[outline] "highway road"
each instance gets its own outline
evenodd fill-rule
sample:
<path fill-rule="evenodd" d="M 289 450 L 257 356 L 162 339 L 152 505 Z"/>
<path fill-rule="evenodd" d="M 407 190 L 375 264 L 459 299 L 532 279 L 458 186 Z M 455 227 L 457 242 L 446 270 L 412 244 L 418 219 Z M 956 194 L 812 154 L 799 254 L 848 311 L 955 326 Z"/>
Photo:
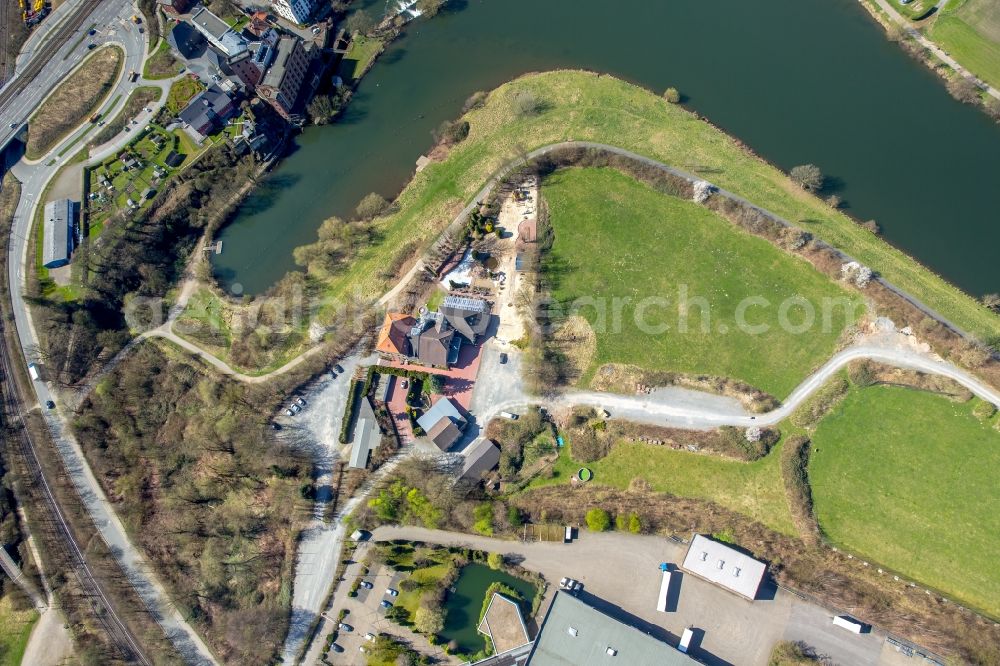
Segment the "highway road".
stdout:
<path fill-rule="evenodd" d="M 78 0 L 73 7 L 81 13 L 49 17 L 57 19 L 46 33 L 32 38 L 26 46 L 32 49 L 26 58 L 19 58 L 16 74 L 0 91 L 0 145 L 5 147 L 12 138 L 21 131 L 33 112 L 62 79 L 81 63 L 89 51 L 88 45 L 113 42 L 125 45 L 127 56 L 125 72 L 135 68 L 140 71 L 145 49 L 145 35 L 138 32 L 139 27 L 129 20 L 139 10 L 131 4 L 117 0 L 99 3 L 94 0 Z M 89 15 L 83 13 L 88 7 L 95 7 Z M 91 28 L 96 31 L 94 36 L 87 34 Z"/>
<path fill-rule="evenodd" d="M 48 401 L 59 402 L 48 382 L 43 367 L 41 380 L 33 382 L 35 397 L 67 471 L 100 533 L 138 593 L 186 662 L 193 664 L 215 664 L 216 660 L 205 643 L 172 603 L 166 591 L 138 549 L 130 540 L 122 524 L 93 474 L 59 407 L 51 410 L 44 408 Z M 90 51 L 87 45 L 115 43 L 125 50 L 126 58 L 122 75 L 100 111 L 111 117 L 123 107 L 130 91 L 140 85 L 164 86 L 164 82 L 128 81 L 127 73 L 133 69 L 140 72 L 147 47 L 146 37 L 129 19 L 139 10 L 131 3 L 116 1 L 100 4 L 88 15 L 75 18 L 65 17 L 63 27 L 78 23 L 60 47 L 43 40 L 30 44 L 40 54 L 54 50 L 54 54 L 31 82 L 19 91 L 9 83 L 0 93 L 0 141 L 4 144 L 18 131 L 9 127 L 11 123 L 22 125 L 54 87 L 82 61 Z M 88 124 L 62 141 L 45 156 L 33 164 L 23 160 L 11 169 L 22 185 L 21 197 L 15 212 L 8 249 L 8 277 L 16 329 L 25 359 L 38 362 L 38 342 L 24 298 L 28 242 L 41 195 L 70 153 L 70 145 L 81 145 L 99 128 Z M 96 160 L 123 146 L 132 136 L 123 133 L 101 148 Z M 51 29 L 53 41 L 59 37 L 60 25 Z M 31 58 L 20 74 L 29 73 Z M 96 31 L 92 37 L 88 33 L 92 25 Z"/>

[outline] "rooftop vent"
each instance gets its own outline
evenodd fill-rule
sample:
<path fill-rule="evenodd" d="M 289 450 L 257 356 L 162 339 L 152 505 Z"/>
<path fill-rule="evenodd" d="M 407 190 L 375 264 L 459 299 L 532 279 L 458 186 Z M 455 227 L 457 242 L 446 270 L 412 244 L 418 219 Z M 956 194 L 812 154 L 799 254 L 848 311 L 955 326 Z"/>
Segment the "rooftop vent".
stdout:
<path fill-rule="evenodd" d="M 734 567 L 733 569 L 733 573 L 734 577 L 739 577 L 742 570 L 738 567 Z"/>
<path fill-rule="evenodd" d="M 577 637 L 578 635 L 578 631 L 575 627 L 569 626 L 567 630 L 567 632 L 570 636 Z"/>
<path fill-rule="evenodd" d="M 720 570 L 724 569 L 725 564 L 725 560 L 719 559 L 721 560 L 718 560 L 717 568 Z"/>
<path fill-rule="evenodd" d="M 701 554 L 701 561 L 707 561 L 709 554 L 707 551 L 703 551 Z"/>
<path fill-rule="evenodd" d="M 617 655 L 617 650 L 609 646 L 606 650 L 607 655 L 613 657 Z"/>

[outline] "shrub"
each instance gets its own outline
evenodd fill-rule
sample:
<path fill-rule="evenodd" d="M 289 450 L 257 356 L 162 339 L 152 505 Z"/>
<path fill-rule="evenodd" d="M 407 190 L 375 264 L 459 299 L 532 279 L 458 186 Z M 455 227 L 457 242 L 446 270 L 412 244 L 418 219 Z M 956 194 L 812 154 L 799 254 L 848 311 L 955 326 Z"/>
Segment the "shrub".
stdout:
<path fill-rule="evenodd" d="M 586 522 L 589 530 L 596 532 L 600 532 L 607 531 L 611 525 L 611 518 L 606 510 L 599 508 L 590 509 L 586 514 Z"/>
<path fill-rule="evenodd" d="M 354 34 L 366 34 L 374 28 L 375 22 L 367 11 L 360 9 L 351 13 L 347 18 L 345 22 L 345 26 L 349 33 Z"/>
<path fill-rule="evenodd" d="M 947 89 L 953 98 L 963 103 L 969 104 L 973 104 L 979 101 L 980 97 L 979 87 L 971 80 L 959 75 L 949 80 L 947 84 Z"/>
<path fill-rule="evenodd" d="M 881 228 L 877 221 L 873 219 L 861 223 L 861 226 L 876 235 L 881 235 Z"/>
<path fill-rule="evenodd" d="M 481 108 L 485 105 L 488 98 L 488 93 L 483 91 L 478 91 L 471 94 L 464 103 L 462 107 L 462 114 Z"/>
<path fill-rule="evenodd" d="M 494 532 L 493 524 L 494 520 L 494 511 L 492 502 L 485 502 L 477 506 L 473 512 L 474 521 L 473 528 L 474 531 L 485 536 L 492 536 Z"/>
<path fill-rule="evenodd" d="M 514 97 L 514 107 L 519 117 L 527 117 L 539 115 L 544 109 L 544 103 L 537 95 L 530 91 L 519 91 Z"/>
<path fill-rule="evenodd" d="M 668 87 L 664 92 L 663 97 L 668 103 L 675 104 L 679 103 L 682 97 L 676 87 Z"/>
<path fill-rule="evenodd" d="M 522 526 L 524 522 L 524 517 L 520 508 L 512 505 L 508 507 L 507 516 L 508 523 L 514 528 Z"/>
<path fill-rule="evenodd" d="M 986 421 L 993 417 L 997 413 L 997 408 L 991 403 L 984 400 L 979 400 L 973 410 L 973 414 L 982 421 Z"/>
<path fill-rule="evenodd" d="M 487 557 L 487 563 L 490 568 L 494 570 L 501 570 L 503 566 L 504 562 L 503 556 L 499 553 L 490 552 Z"/>
<path fill-rule="evenodd" d="M 805 189 L 811 191 L 817 191 L 822 189 L 825 179 L 819 167 L 813 164 L 793 166 L 789 174 L 792 180 Z"/>
<path fill-rule="evenodd" d="M 386 212 L 390 205 L 386 199 L 377 193 L 372 192 L 367 195 L 360 201 L 355 210 L 358 217 L 364 220 L 370 220 Z"/>
<path fill-rule="evenodd" d="M 435 635 L 441 632 L 444 627 L 444 615 L 443 610 L 439 609 L 431 608 L 425 605 L 422 600 L 414 616 L 414 626 L 418 632 L 429 635 Z"/>
<path fill-rule="evenodd" d="M 994 293 L 983 295 L 982 300 L 983 305 L 989 309 L 1000 313 L 1000 294 Z"/>
<path fill-rule="evenodd" d="M 459 143 L 467 137 L 469 133 L 470 125 L 467 121 L 457 120 L 453 121 L 445 121 L 435 130 L 434 135 L 435 140 L 445 145 L 453 145 Z"/>
<path fill-rule="evenodd" d="M 629 518 L 628 531 L 634 534 L 639 534 L 642 530 L 642 525 L 640 517 L 636 513 L 632 513 Z"/>

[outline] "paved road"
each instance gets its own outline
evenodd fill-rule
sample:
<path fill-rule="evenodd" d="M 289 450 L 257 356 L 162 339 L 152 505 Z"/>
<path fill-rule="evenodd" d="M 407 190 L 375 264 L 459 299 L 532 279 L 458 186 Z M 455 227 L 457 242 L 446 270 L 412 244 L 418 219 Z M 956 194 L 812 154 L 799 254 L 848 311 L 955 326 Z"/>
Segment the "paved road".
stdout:
<path fill-rule="evenodd" d="M 132 543 L 87 463 L 61 412 L 57 410 L 43 410 L 43 415 L 69 474 L 97 528 L 141 597 L 179 651 L 190 664 L 215 664 L 215 660 L 207 646 L 172 604 L 166 591 L 136 546 Z M 37 337 L 23 298 L 26 273 L 27 242 L 42 192 L 57 173 L 61 159 L 57 155 L 78 136 L 74 134 L 65 139 L 45 157 L 33 164 L 20 162 L 12 170 L 22 184 L 22 196 L 15 213 L 9 246 L 8 273 L 17 331 L 26 359 L 37 362 Z M 126 81 L 129 70 L 141 71 L 147 40 L 128 19 L 137 11 L 132 4 L 120 2 L 108 2 L 99 6 L 76 33 L 85 37 L 90 25 L 96 24 L 101 33 L 90 39 L 105 43 L 116 43 L 124 49 L 126 58 L 122 74 L 102 111 L 113 114 L 123 106 L 128 93 L 136 86 L 149 83 L 141 80 L 135 83 Z M 0 113 L 0 142 L 10 137 L 9 122 L 23 122 L 40 101 L 88 52 L 89 38 L 72 37 L 61 49 L 39 76 Z M 57 398 L 44 379 L 33 383 L 38 402 L 42 405 Z M 131 137 L 123 132 L 116 144 L 103 147 L 102 154 L 122 146 Z M 97 131 L 95 126 L 86 126 L 79 134 L 85 137 Z M 110 108 L 116 97 L 120 101 Z"/>
<path fill-rule="evenodd" d="M 678 574 L 671 594 L 676 597 L 676 612 L 662 613 L 655 610 L 661 575 L 658 567 L 661 562 L 679 564 L 687 548 L 661 537 L 583 532 L 573 544 L 512 541 L 412 527 L 378 527 L 372 537 L 378 540 L 400 539 L 469 547 L 520 557 L 525 568 L 540 572 L 550 583 L 568 575 L 584 583 L 584 599 L 614 616 L 620 616 L 675 646 L 683 629 L 692 626 L 705 632 L 693 654 L 711 664 L 767 664 L 772 645 L 780 640 L 801 640 L 818 648 L 836 663 L 860 666 L 883 664 L 882 656 L 885 634 L 878 631 L 858 636 L 832 626 L 834 611 L 806 602 L 792 594 L 770 588 L 751 603 L 693 576 Z"/>

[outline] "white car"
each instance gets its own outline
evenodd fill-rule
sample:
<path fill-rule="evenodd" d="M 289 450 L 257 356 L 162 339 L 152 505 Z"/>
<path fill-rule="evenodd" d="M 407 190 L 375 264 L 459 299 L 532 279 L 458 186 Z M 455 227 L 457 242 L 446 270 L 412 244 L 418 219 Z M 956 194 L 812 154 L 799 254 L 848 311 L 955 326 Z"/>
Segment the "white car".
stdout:
<path fill-rule="evenodd" d="M 388 588 L 386 592 L 389 596 L 395 597 L 399 594 L 398 590 L 392 588 Z"/>
<path fill-rule="evenodd" d="M 368 641 L 373 642 L 377 639 L 376 638 L 375 634 L 369 632 L 364 635 L 364 638 Z"/>

